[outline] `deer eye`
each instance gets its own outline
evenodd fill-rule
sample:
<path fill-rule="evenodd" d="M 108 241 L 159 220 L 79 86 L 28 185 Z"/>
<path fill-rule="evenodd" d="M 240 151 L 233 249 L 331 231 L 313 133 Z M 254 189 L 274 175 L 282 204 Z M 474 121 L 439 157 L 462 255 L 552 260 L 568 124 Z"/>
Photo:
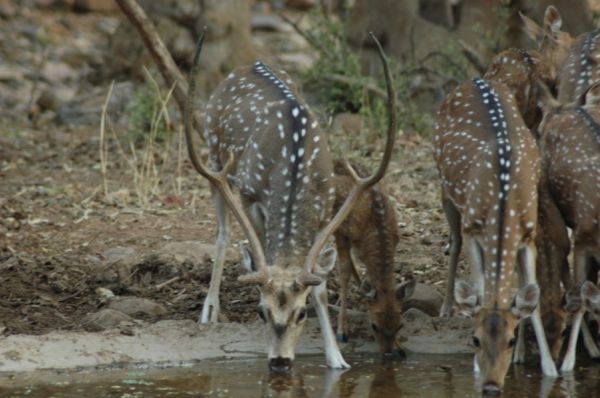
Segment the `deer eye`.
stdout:
<path fill-rule="evenodd" d="M 515 347 L 514 346 L 516 343 L 516 339 L 514 336 L 513 338 L 509 340 L 508 345 L 509 348 Z"/>
<path fill-rule="evenodd" d="M 378 333 L 380 330 L 378 326 L 376 324 L 372 323 L 371 326 L 371 327 L 375 333 Z"/>
<path fill-rule="evenodd" d="M 478 337 L 474 336 L 472 337 L 472 341 L 473 345 L 477 348 L 480 348 L 480 341 Z"/>
<path fill-rule="evenodd" d="M 303 321 L 306 317 L 306 310 L 307 309 L 303 308 L 298 312 L 297 322 L 299 322 Z"/>
<path fill-rule="evenodd" d="M 264 311 L 260 306 L 257 311 L 258 314 L 262 321 L 266 323 L 267 321 Z"/>

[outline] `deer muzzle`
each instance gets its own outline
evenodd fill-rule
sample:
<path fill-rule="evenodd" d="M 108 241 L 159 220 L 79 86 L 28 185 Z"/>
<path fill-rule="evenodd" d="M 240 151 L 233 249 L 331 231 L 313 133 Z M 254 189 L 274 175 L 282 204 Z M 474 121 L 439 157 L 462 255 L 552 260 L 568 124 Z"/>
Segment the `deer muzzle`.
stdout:
<path fill-rule="evenodd" d="M 484 395 L 500 395 L 502 391 L 501 387 L 496 383 L 494 382 L 486 382 L 483 387 L 482 391 Z"/>
<path fill-rule="evenodd" d="M 269 361 L 269 369 L 271 372 L 280 373 L 288 373 L 291 369 L 292 365 L 292 361 L 290 358 L 276 357 L 274 358 L 270 358 Z"/>

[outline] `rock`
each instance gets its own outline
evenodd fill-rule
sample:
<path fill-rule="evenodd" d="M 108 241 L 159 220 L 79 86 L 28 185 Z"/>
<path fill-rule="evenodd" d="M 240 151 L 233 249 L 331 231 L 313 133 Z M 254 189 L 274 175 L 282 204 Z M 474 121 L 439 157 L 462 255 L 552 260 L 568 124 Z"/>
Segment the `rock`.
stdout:
<path fill-rule="evenodd" d="M 337 133 L 345 135 L 354 136 L 358 136 L 361 134 L 364 125 L 362 117 L 360 115 L 352 113 L 340 113 L 335 116 L 333 123 L 332 130 Z"/>
<path fill-rule="evenodd" d="M 112 309 L 103 309 L 95 313 L 89 315 L 84 318 L 83 325 L 84 329 L 91 332 L 97 332 L 109 329 L 117 328 L 122 322 L 132 322 L 133 318 L 119 311 Z"/>
<path fill-rule="evenodd" d="M 251 21 L 251 28 L 254 32 L 255 30 L 262 31 L 270 31 L 289 32 L 292 28 L 285 24 L 279 16 L 271 14 L 253 14 Z"/>
<path fill-rule="evenodd" d="M 113 248 L 108 249 L 101 253 L 104 260 L 102 266 L 98 268 L 98 275 L 96 275 L 96 280 L 100 282 L 114 282 L 118 280 L 125 282 L 129 281 L 133 267 L 141 261 L 140 256 L 134 248 L 117 246 Z"/>
<path fill-rule="evenodd" d="M 205 243 L 198 241 L 182 241 L 169 242 L 157 251 L 158 257 L 164 261 L 172 259 L 179 263 L 189 261 L 195 264 L 201 264 L 209 260 L 215 254 L 215 245 Z"/>
<path fill-rule="evenodd" d="M 42 111 L 47 110 L 57 110 L 61 106 L 67 103 L 75 97 L 76 91 L 74 88 L 67 86 L 49 86 L 44 89 L 41 93 L 37 100 L 38 105 Z"/>
<path fill-rule="evenodd" d="M 102 87 L 78 95 L 67 103 L 58 108 L 56 122 L 71 127 L 99 125 L 102 107 L 106 99 L 108 87 Z M 132 82 L 121 82 L 114 85 L 112 93 L 107 110 L 112 120 L 117 124 L 123 125 L 127 123 L 128 106 L 132 101 L 134 94 L 134 86 Z"/>
<path fill-rule="evenodd" d="M 41 71 L 41 77 L 50 84 L 54 84 L 66 81 L 77 77 L 75 70 L 65 63 L 61 62 L 51 61 L 47 61 L 44 65 Z"/>
<path fill-rule="evenodd" d="M 144 298 L 123 296 L 125 297 L 116 297 L 110 301 L 108 308 L 114 310 L 119 311 L 130 316 L 138 316 L 142 315 L 157 316 L 163 315 L 167 313 L 166 309 L 163 305 L 159 304 L 152 300 Z"/>
<path fill-rule="evenodd" d="M 0 17 L 8 19 L 9 18 L 14 17 L 17 13 L 18 9 L 17 8 L 13 2 L 13 0 L 0 0 Z"/>
<path fill-rule="evenodd" d="M 417 283 L 413 294 L 404 304 L 404 309 L 417 309 L 431 316 L 438 316 L 443 300 L 442 295 L 432 286 L 420 283 Z"/>
<path fill-rule="evenodd" d="M 115 0 L 75 0 L 74 5 L 74 10 L 78 12 L 114 12 L 119 11 L 119 7 Z"/>
<path fill-rule="evenodd" d="M 430 318 L 431 316 L 420 310 L 416 308 L 410 308 L 407 310 L 405 310 L 402 316 L 403 319 L 409 322 L 414 322 L 418 320 L 420 321 L 425 320 Z"/>

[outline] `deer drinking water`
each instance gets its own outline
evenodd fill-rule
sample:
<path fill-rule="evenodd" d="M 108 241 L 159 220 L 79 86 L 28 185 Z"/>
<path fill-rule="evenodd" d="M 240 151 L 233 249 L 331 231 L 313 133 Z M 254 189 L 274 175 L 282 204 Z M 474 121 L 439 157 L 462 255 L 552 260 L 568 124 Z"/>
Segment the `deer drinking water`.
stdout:
<path fill-rule="evenodd" d="M 516 340 L 514 330 L 523 318 L 531 316 L 541 354 L 542 369 L 545 375 L 556 376 L 556 370 L 547 345 L 538 307 L 539 293 L 535 272 L 536 250 L 534 241 L 537 221 L 537 186 L 539 178 L 539 156 L 535 140 L 517 109 L 516 101 L 507 86 L 498 82 L 477 79 L 460 85 L 443 103 L 438 114 L 433 142 L 434 154 L 442 185 L 442 204 L 450 226 L 451 240 L 449 273 L 453 280 L 464 235 L 468 244 L 471 263 L 471 276 L 474 287 L 462 281 L 455 288 L 455 298 L 460 307 L 475 317 L 474 345 L 476 350 L 475 369 L 481 371 L 484 392 L 495 393 L 501 391 Z"/>
<path fill-rule="evenodd" d="M 566 225 L 572 229 L 574 245 L 574 284 L 579 287 L 587 280 L 592 261 L 600 261 L 600 111 L 597 106 L 600 95 L 600 82 L 596 82 L 578 100 L 562 106 L 547 94 L 543 101 L 546 105 L 544 118 L 541 128 L 541 143 L 543 166 L 548 178 L 548 188 L 558 207 Z M 561 368 L 565 372 L 572 371 L 575 365 L 576 345 L 581 328 L 585 345 L 592 357 L 600 357 L 600 352 L 586 324 L 583 321 L 583 308 L 574 315 L 569 344 Z M 594 313 L 593 304 L 593 291 L 589 285 L 585 285 L 581 290 L 581 299 L 587 309 Z"/>
<path fill-rule="evenodd" d="M 228 208 L 235 215 L 250 243 L 251 253 L 244 249 L 243 263 L 251 272 L 238 278 L 245 283 L 258 285 L 261 297 L 258 313 L 268 326 L 268 357 L 271 370 L 289 370 L 294 358 L 296 344 L 306 321 L 306 303 L 308 295 L 312 296 L 324 338 L 327 363 L 332 368 L 349 368 L 339 351 L 327 312 L 326 276 L 335 264 L 336 252 L 334 248 L 323 249 L 327 239 L 343 221 L 360 195 L 383 177 L 390 160 L 396 131 L 394 93 L 386 60 L 380 45 L 372 34 L 377 45 L 384 69 L 388 91 L 388 127 L 385 151 L 379 169 L 369 178 L 360 178 L 349 165 L 348 170 L 354 181 L 348 196 L 334 217 L 328 222 L 336 190 L 332 184 L 333 167 L 326 139 L 305 102 L 298 95 L 294 85 L 285 71 L 276 72 L 261 62 L 235 70 L 214 92 L 206 106 L 205 140 L 209 145 L 209 166 L 204 165 L 197 157 L 193 147 L 191 117 L 195 87 L 194 78 L 197 68 L 200 45 L 190 77 L 185 127 L 190 157 L 196 170 L 211 182 L 218 222 L 217 251 L 208 292 L 201 315 L 201 322 L 216 322 L 219 309 L 219 290 L 228 238 Z M 242 200 L 240 204 L 231 190 L 231 185 L 236 186 Z"/>
<path fill-rule="evenodd" d="M 403 302 L 412 295 L 415 285 L 415 279 L 396 285 L 394 274 L 394 258 L 399 238 L 395 212 L 392 200 L 382 187 L 372 187 L 361 195 L 352 212 L 335 233 L 336 244 L 338 252 L 340 291 L 340 310 L 338 318 L 337 331 L 338 340 L 346 342 L 348 338 L 347 311 L 347 299 L 349 284 L 352 274 L 356 273 L 351 254 L 351 249 L 366 266 L 367 290 L 366 297 L 368 301 L 370 324 L 381 352 L 387 358 L 392 358 L 398 355 L 396 344 L 396 336 L 401 326 Z M 338 161 L 335 166 L 335 179 L 336 191 L 335 208 L 340 207 L 352 187 L 352 178 Z"/>

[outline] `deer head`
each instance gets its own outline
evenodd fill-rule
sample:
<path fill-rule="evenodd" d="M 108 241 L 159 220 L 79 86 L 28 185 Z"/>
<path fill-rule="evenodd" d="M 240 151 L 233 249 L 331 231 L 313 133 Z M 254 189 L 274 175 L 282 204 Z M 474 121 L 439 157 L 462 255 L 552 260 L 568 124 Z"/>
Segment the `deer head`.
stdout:
<path fill-rule="evenodd" d="M 499 393 L 503 386 L 505 377 L 511 362 L 513 349 L 516 342 L 516 328 L 521 320 L 531 315 L 539 301 L 539 287 L 535 284 L 526 285 L 515 294 L 511 306 L 507 309 L 503 309 L 483 307 L 478 296 L 469 284 L 461 281 L 456 284 L 455 293 L 455 300 L 462 312 L 474 318 L 475 327 L 472 341 L 476 354 L 476 359 L 480 369 L 483 386 L 483 392 L 492 394 Z"/>
<path fill-rule="evenodd" d="M 546 10 L 542 27 L 522 13 L 519 14 L 524 23 L 524 29 L 528 36 L 537 43 L 539 50 L 550 64 L 554 70 L 560 70 L 568 55 L 568 52 L 573 40 L 573 38 L 566 32 L 561 31 L 562 19 L 557 9 L 553 6 L 549 6 Z"/>
<path fill-rule="evenodd" d="M 368 299 L 369 317 L 371 328 L 379 347 L 385 358 L 391 358 L 397 355 L 396 336 L 402 325 L 403 303 L 414 294 L 416 282 L 413 278 L 397 285 L 395 290 L 389 291 L 386 289 L 375 289 L 366 280 L 362 287 L 366 291 L 365 296 Z"/>
<path fill-rule="evenodd" d="M 326 295 L 325 281 L 336 260 L 336 249 L 324 249 L 327 240 L 349 213 L 358 197 L 382 178 L 390 161 L 396 132 L 395 97 L 387 64 L 382 48 L 373 35 L 384 67 L 388 95 L 388 128 L 384 153 L 379 167 L 374 174 L 366 178 L 360 178 L 348 163 L 347 168 L 355 183 L 345 201 L 333 218 L 321 229 L 329 214 L 335 191 L 330 182 L 333 168 L 326 141 L 311 113 L 282 73 L 277 74 L 260 62 L 231 74 L 227 81 L 217 89 L 210 102 L 212 114 L 207 111 L 207 140 L 211 145 L 211 169 L 198 159 L 193 146 L 191 112 L 194 104 L 195 82 L 202 39 L 198 46 L 190 76 L 185 118 L 185 129 L 189 155 L 193 165 L 200 174 L 208 179 L 221 196 L 240 224 L 249 242 L 250 249 L 243 248 L 242 263 L 249 273 L 238 278 L 240 282 L 258 287 L 261 296 L 259 314 L 267 325 L 269 367 L 275 371 L 288 371 L 294 359 L 296 345 L 305 323 L 307 298 L 312 289 L 317 289 L 317 310 L 323 328 L 326 306 L 318 297 Z M 246 211 L 231 190 L 230 180 L 234 181 L 249 204 Z M 337 358 L 333 367 L 347 366 L 343 359 Z M 213 171 L 223 159 L 225 163 L 220 171 Z M 251 119 L 252 131 L 248 126 L 247 119 Z M 238 130 L 231 126 L 239 122 Z"/>

